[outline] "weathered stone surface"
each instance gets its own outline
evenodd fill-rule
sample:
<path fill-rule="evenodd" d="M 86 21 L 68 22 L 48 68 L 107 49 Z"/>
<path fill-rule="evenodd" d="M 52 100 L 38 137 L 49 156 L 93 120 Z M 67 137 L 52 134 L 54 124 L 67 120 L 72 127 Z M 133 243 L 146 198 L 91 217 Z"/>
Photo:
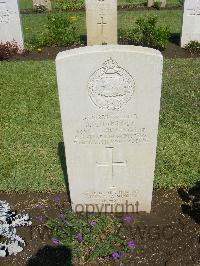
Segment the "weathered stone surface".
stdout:
<path fill-rule="evenodd" d="M 58 54 L 56 61 L 58 86 L 67 165 L 72 206 L 74 211 L 109 211 L 121 212 L 143 211 L 150 212 L 152 195 L 156 150 L 159 115 L 162 74 L 162 56 L 160 52 L 153 49 L 141 47 L 113 45 L 87 47 L 66 51 Z"/>
<path fill-rule="evenodd" d="M 113 44 L 117 44 L 117 0 L 86 0 L 86 13 L 87 35 L 87 44 L 90 45 Z"/>
<path fill-rule="evenodd" d="M 39 5 L 45 6 L 47 10 L 52 10 L 52 8 L 51 1 L 49 0 L 33 0 L 33 6 L 41 6 Z"/>
<path fill-rule="evenodd" d="M 159 7 L 164 8 L 166 7 L 166 0 L 161 0 L 155 1 L 157 0 L 148 0 L 147 5 L 149 7 L 150 7 L 154 6 L 155 2 L 161 2 L 161 6 Z"/>
<path fill-rule="evenodd" d="M 185 0 L 184 8 L 183 21 L 182 30 L 181 43 L 181 47 L 183 47 L 189 43 L 191 41 L 199 41 L 200 43 L 200 0 Z"/>
<path fill-rule="evenodd" d="M 24 48 L 23 39 L 22 29 L 20 21 L 20 17 L 19 13 L 18 2 L 17 0 L 4 0 L 0 1 L 0 42 L 4 43 L 9 42 L 16 42 L 18 46 L 22 49 Z"/>

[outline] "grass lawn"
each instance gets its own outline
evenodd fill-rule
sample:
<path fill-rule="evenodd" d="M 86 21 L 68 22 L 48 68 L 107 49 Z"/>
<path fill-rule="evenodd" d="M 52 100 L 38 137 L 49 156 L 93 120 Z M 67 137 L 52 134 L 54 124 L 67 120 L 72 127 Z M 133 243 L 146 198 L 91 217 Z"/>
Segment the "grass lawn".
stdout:
<path fill-rule="evenodd" d="M 146 4 L 147 2 L 147 0 L 118 0 L 118 5 L 137 4 Z M 32 0 L 19 0 L 20 8 L 21 9 L 29 9 L 33 7 L 32 4 Z M 180 1 L 178 0 L 167 0 L 167 4 L 179 5 L 180 3 Z M 55 6 L 55 0 L 51 0 L 53 6 Z"/>
<path fill-rule="evenodd" d="M 1 145 L 1 155 L 0 162 L 1 174 L 0 191 L 51 191 L 55 190 L 59 191 L 64 190 L 64 180 L 58 154 L 58 149 L 59 143 L 63 141 L 62 134 L 56 81 L 55 66 L 53 61 L 29 61 L 25 62 L 0 62 L 0 76 L 1 98 L 0 106 L 1 110 L 1 131 L 0 135 Z M 183 186 L 192 186 L 199 178 L 197 161 L 198 157 L 197 149 L 198 143 L 198 132 L 197 119 L 199 114 L 197 109 L 198 99 L 198 92 L 200 76 L 200 59 L 178 59 L 174 60 L 165 60 L 163 82 L 157 157 L 155 179 L 155 187 L 169 188 Z"/>
<path fill-rule="evenodd" d="M 165 10 L 162 11 L 152 10 L 150 11 L 128 11 L 130 12 L 122 11 L 118 11 L 118 28 L 128 28 L 135 25 L 135 21 L 140 17 L 146 17 L 152 15 L 157 15 L 159 19 L 159 24 L 168 26 L 171 33 L 180 33 L 181 29 L 182 21 L 182 10 L 173 10 L 169 11 Z M 39 37 L 43 32 L 47 31 L 47 14 L 43 13 L 44 14 L 36 14 L 22 15 L 22 25 L 23 23 L 25 42 L 28 43 L 33 43 L 32 39 L 34 36 Z M 69 12 L 70 16 L 78 16 L 78 21 L 79 35 L 86 34 L 86 30 L 85 13 L 83 12 Z"/>

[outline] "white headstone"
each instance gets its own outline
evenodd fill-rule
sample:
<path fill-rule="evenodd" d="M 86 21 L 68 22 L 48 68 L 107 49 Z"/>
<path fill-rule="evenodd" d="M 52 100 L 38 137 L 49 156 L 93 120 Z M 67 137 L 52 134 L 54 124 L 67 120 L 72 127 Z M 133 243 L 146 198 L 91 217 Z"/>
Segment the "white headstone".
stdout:
<path fill-rule="evenodd" d="M 191 41 L 196 41 L 200 42 L 200 0 L 185 0 L 184 8 L 183 21 L 182 31 L 181 42 L 181 47 L 183 47 L 189 43 Z"/>
<path fill-rule="evenodd" d="M 166 0 L 156 0 L 158 1 L 154 0 L 148 0 L 147 6 L 150 7 L 155 6 L 153 5 L 157 2 L 160 2 L 160 6 L 161 8 L 165 8 L 166 6 Z"/>
<path fill-rule="evenodd" d="M 158 129 L 163 60 L 160 52 L 156 50 L 142 47 L 111 45 L 79 48 L 59 53 L 56 59 L 57 75 L 66 157 L 72 206 L 74 211 L 132 212 L 137 210 L 142 211 L 150 212 L 151 206 Z"/>
<path fill-rule="evenodd" d="M 33 5 L 34 7 L 41 6 L 45 6 L 47 10 L 52 10 L 51 0 L 33 0 Z"/>
<path fill-rule="evenodd" d="M 117 44 L 117 0 L 86 0 L 86 13 L 87 35 L 87 44 L 90 45 L 113 44 Z"/>
<path fill-rule="evenodd" d="M 18 0 L 0 0 L 0 43 L 12 42 L 16 42 L 17 44 L 21 50 L 24 48 L 23 39 L 22 29 L 20 19 L 18 4 Z"/>

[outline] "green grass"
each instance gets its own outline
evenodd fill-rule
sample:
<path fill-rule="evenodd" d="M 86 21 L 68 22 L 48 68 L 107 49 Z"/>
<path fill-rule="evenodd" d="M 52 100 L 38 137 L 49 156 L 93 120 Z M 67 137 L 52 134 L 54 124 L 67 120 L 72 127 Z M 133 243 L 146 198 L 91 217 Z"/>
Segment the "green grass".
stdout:
<path fill-rule="evenodd" d="M 1 111 L 1 131 L 0 136 L 1 144 L 1 155 L 0 162 L 1 174 L 0 191 L 50 191 L 55 190 L 59 191 L 64 189 L 64 181 L 58 154 L 58 144 L 63 141 L 62 135 L 58 97 L 54 62 L 50 61 L 32 62 L 0 62 L 0 77 L 1 99 L 0 105 Z M 165 188 L 191 186 L 199 179 L 198 168 L 198 138 L 199 132 L 197 124 L 198 114 L 198 94 L 200 75 L 200 59 L 177 59 L 175 60 L 165 60 L 161 106 L 157 159 L 156 163 L 155 186 Z"/>
<path fill-rule="evenodd" d="M 157 15 L 159 20 L 159 25 L 165 25 L 169 27 L 171 33 L 180 33 L 181 29 L 182 19 L 182 11 L 178 10 L 173 10 L 169 11 L 165 10 L 161 11 L 154 10 L 150 11 L 128 11 L 130 12 L 122 11 L 118 11 L 118 28 L 127 28 L 131 27 L 135 25 L 135 21 L 140 17 L 146 17 L 152 15 Z M 31 43 L 34 36 L 38 36 L 47 30 L 47 14 L 43 13 L 43 14 L 22 15 L 22 23 L 24 30 L 25 43 Z M 70 12 L 71 16 L 78 16 L 79 20 L 77 21 L 80 35 L 86 34 L 86 30 L 85 13 L 83 12 Z"/>
<path fill-rule="evenodd" d="M 147 2 L 147 0 L 118 0 L 118 5 L 136 4 L 146 4 Z M 19 0 L 20 8 L 21 9 L 28 9 L 32 8 L 32 0 Z M 178 0 L 167 0 L 167 4 L 179 5 L 180 3 L 180 1 Z M 54 0 L 52 0 L 52 4 L 54 7 Z"/>

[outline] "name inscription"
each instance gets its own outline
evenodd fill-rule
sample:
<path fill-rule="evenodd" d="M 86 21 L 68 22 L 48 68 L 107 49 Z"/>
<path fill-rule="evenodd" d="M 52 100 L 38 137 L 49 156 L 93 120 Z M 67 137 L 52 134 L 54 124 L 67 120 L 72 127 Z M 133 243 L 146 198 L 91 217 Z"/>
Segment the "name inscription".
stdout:
<path fill-rule="evenodd" d="M 195 6 L 195 2 L 194 5 L 192 7 L 188 7 L 187 10 L 187 15 L 190 16 L 195 16 L 200 15 L 200 1 L 197 1 Z"/>
<path fill-rule="evenodd" d="M 96 115 L 84 117 L 82 121 L 82 125 L 76 132 L 74 140 L 74 144 L 118 144 L 131 143 L 135 144 L 141 143 L 148 142 L 148 139 L 145 127 L 139 127 L 136 125 L 137 119 L 137 114 L 132 114 L 134 115 L 129 115 L 122 117 L 115 116 L 111 117 L 108 115 Z"/>

